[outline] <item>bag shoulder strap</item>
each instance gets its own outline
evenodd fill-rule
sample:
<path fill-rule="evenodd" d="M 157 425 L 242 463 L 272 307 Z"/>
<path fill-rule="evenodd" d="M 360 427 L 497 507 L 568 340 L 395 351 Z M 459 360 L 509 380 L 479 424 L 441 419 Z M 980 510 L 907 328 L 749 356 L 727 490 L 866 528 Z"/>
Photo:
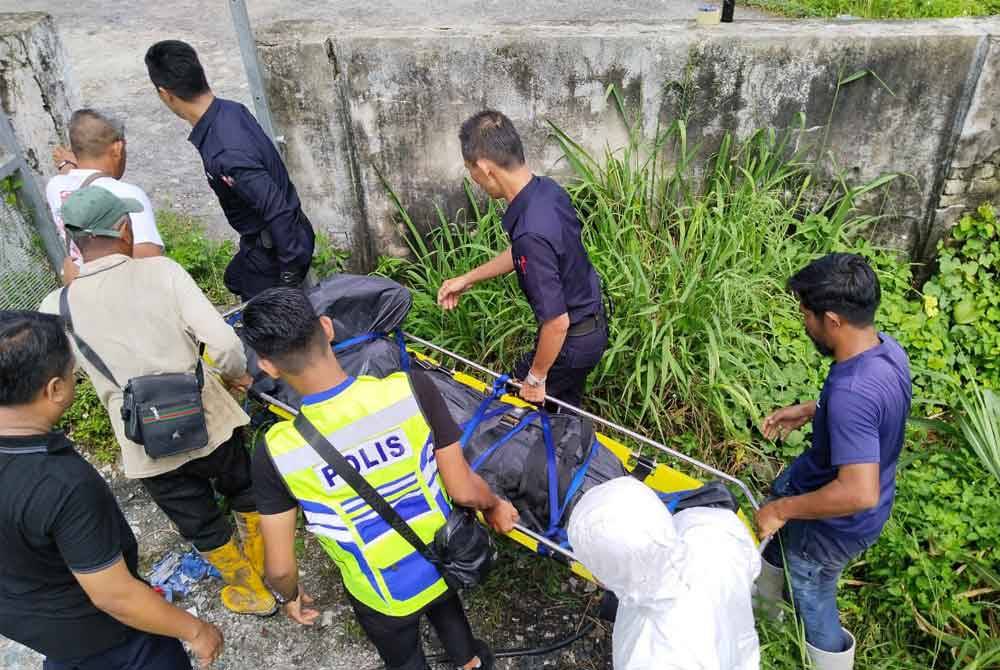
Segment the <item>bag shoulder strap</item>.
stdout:
<path fill-rule="evenodd" d="M 116 387 L 122 388 L 109 369 L 103 361 L 97 354 L 74 330 L 71 314 L 68 301 L 68 293 L 69 287 L 65 287 L 60 291 L 59 302 L 60 315 L 65 324 L 67 330 L 74 339 L 82 355 L 104 376 Z"/>
<path fill-rule="evenodd" d="M 347 484 L 394 530 L 418 551 L 422 555 L 430 560 L 430 551 L 427 545 L 374 487 L 352 467 L 346 459 L 316 428 L 300 409 L 294 420 L 294 427 Z"/>
<path fill-rule="evenodd" d="M 106 172 L 101 171 L 97 171 L 86 177 L 83 181 L 78 188 L 78 190 L 85 188 L 89 186 L 98 179 L 103 178 L 109 178 L 114 179 L 113 176 Z"/>

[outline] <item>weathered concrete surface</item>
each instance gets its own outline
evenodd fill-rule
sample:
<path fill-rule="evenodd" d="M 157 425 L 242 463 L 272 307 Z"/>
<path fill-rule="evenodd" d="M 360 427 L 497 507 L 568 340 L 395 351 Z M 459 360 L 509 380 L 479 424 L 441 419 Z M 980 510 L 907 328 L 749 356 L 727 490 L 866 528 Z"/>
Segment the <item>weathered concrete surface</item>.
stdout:
<path fill-rule="evenodd" d="M 962 214 L 985 202 L 1000 203 L 1000 91 L 1000 36 L 994 34 L 980 44 L 974 67 L 978 67 L 978 76 L 967 102 L 967 112 L 961 122 L 960 134 L 949 163 L 945 167 L 947 171 L 940 192 L 940 197 L 934 212 L 934 230 L 937 234 L 927 240 L 928 247 L 933 248 L 942 233 L 959 219 Z"/>
<path fill-rule="evenodd" d="M 0 0 L 0 12 L 42 11 L 53 15 L 81 90 L 83 104 L 105 108 L 126 119 L 130 153 L 127 179 L 142 186 L 157 208 L 170 208 L 202 218 L 215 236 L 233 236 L 205 179 L 198 154 L 186 140 L 190 128 L 161 105 L 150 84 L 142 61 L 146 48 L 158 39 L 177 38 L 191 42 L 198 51 L 213 89 L 221 96 L 239 101 L 253 109 L 227 0 L 171 0 L 167 2 L 119 0 Z M 534 0 L 516 6 L 497 0 L 441 0 L 437 2 L 329 0 L 248 0 L 248 8 L 255 27 L 282 19 L 304 19 L 328 21 L 342 34 L 359 28 L 383 25 L 465 26 L 472 23 L 504 25 L 564 21 L 630 20 L 652 24 L 690 16 L 702 0 Z M 737 8 L 737 19 L 764 14 Z"/>
<path fill-rule="evenodd" d="M 432 27 L 361 29 L 348 34 L 318 22 L 280 22 L 258 31 L 258 44 L 269 85 L 273 117 L 287 140 L 290 168 L 316 223 L 349 235 L 362 255 L 404 252 L 401 234 L 393 220 L 394 205 L 377 177 L 380 171 L 421 225 L 433 224 L 437 205 L 450 215 L 464 203 L 463 170 L 456 134 L 462 119 L 488 105 L 507 112 L 523 134 L 529 159 L 538 171 L 566 176 L 558 148 L 548 138 L 550 120 L 594 152 L 623 144 L 626 128 L 604 93 L 612 83 L 623 92 L 629 112 L 638 114 L 648 135 L 663 121 L 686 117 L 690 144 L 701 143 L 707 155 L 727 130 L 742 138 L 761 126 L 789 127 L 803 113 L 807 129 L 802 141 L 833 157 L 832 166 L 856 184 L 892 171 L 907 175 L 892 186 L 890 218 L 878 225 L 877 239 L 921 254 L 936 227 L 934 215 L 948 162 L 969 110 L 979 115 L 996 113 L 984 95 L 982 106 L 969 109 L 968 100 L 981 80 L 976 69 L 991 35 L 1000 34 L 998 19 L 903 22 L 745 22 L 699 30 L 690 21 L 661 24 L 598 23 L 557 25 Z M 996 141 L 997 129 L 987 122 L 979 135 L 968 134 L 966 154 Z M 872 70 L 887 86 L 871 75 L 839 87 L 837 82 L 864 68 Z M 984 73 L 995 67 L 996 50 L 988 51 Z"/>
<path fill-rule="evenodd" d="M 68 57 L 51 17 L 41 13 L 0 14 L 0 106 L 10 116 L 15 133 L 29 166 L 39 179 L 39 185 L 44 188 L 44 178 L 54 173 L 51 158 L 52 149 L 66 133 L 70 115 L 75 107 L 79 106 L 80 94 L 71 70 Z"/>

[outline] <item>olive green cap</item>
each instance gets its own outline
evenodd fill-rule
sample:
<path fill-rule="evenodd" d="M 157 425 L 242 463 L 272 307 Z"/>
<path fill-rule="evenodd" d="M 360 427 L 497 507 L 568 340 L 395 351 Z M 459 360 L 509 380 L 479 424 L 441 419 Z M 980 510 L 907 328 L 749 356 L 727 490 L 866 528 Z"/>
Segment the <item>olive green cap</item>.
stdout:
<path fill-rule="evenodd" d="M 72 193 L 63 204 L 60 213 L 66 228 L 72 236 L 85 235 L 120 238 L 121 234 L 115 227 L 125 214 L 140 212 L 144 209 L 139 201 L 129 198 L 120 198 L 108 190 L 97 186 L 88 186 Z"/>

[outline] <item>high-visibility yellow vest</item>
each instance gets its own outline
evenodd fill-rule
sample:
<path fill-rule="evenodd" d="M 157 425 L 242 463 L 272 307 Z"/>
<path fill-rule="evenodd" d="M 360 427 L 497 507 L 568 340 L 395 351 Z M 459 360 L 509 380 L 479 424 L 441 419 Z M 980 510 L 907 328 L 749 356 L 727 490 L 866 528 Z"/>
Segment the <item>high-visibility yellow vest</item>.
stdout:
<path fill-rule="evenodd" d="M 290 420 L 274 425 L 267 433 L 266 447 L 277 469 L 304 511 L 307 529 L 314 534 L 341 571 L 346 589 L 356 598 L 376 611 L 391 616 L 406 616 L 415 613 L 448 589 L 436 568 L 426 560 L 349 487 L 295 429 Z M 300 410 L 390 504 L 426 543 L 431 544 L 436 531 L 445 523 L 451 507 L 437 470 L 431 432 L 414 396 L 406 373 L 400 372 L 381 379 L 363 376 L 352 378 L 329 391 L 305 398 Z"/>

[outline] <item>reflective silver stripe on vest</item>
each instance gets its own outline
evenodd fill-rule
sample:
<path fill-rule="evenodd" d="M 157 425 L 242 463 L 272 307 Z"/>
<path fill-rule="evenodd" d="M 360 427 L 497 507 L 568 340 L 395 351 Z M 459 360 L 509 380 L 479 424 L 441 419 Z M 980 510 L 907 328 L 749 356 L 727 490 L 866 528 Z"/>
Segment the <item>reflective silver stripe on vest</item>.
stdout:
<path fill-rule="evenodd" d="M 329 442 L 336 448 L 355 446 L 370 437 L 402 423 L 419 412 L 419 407 L 412 395 L 326 435 Z M 318 453 L 307 443 L 300 448 L 278 455 L 272 454 L 275 465 L 282 475 L 290 474 L 297 471 L 324 462 Z"/>

